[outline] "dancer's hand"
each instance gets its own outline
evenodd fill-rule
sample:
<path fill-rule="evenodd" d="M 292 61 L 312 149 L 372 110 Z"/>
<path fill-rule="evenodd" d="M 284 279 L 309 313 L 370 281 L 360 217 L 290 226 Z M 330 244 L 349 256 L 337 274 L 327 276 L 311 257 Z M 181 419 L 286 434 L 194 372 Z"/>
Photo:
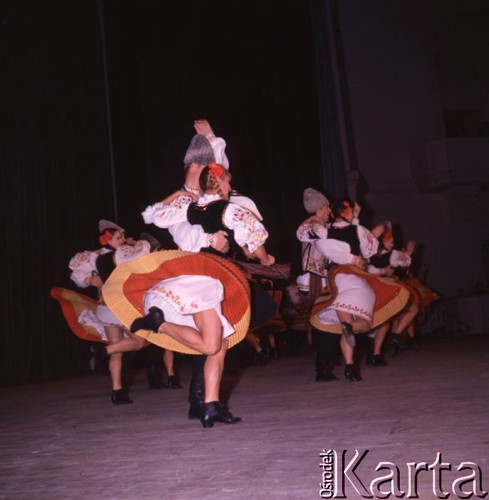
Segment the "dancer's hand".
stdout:
<path fill-rule="evenodd" d="M 265 266 L 272 266 L 275 262 L 275 260 L 274 256 L 270 254 L 266 254 L 265 256 L 259 259 L 261 264 Z"/>
<path fill-rule="evenodd" d="M 221 230 L 217 232 L 210 235 L 209 246 L 214 249 L 222 253 L 227 253 L 229 250 L 229 244 L 228 235 L 225 231 Z"/>
<path fill-rule="evenodd" d="M 202 135 L 209 139 L 214 137 L 214 133 L 208 121 L 206 120 L 195 120 L 194 123 L 194 128 L 197 134 Z"/>

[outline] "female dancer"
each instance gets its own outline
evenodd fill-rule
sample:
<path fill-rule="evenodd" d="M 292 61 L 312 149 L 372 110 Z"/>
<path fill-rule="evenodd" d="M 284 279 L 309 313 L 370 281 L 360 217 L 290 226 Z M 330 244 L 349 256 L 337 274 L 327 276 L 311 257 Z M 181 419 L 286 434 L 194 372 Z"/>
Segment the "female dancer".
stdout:
<path fill-rule="evenodd" d="M 135 241 L 131 239 L 126 240 L 123 228 L 110 221 L 99 220 L 99 240 L 101 248 L 94 251 L 86 251 L 78 253 L 70 260 L 71 278 L 79 287 L 84 288 L 92 286 L 100 290 L 104 282 L 110 275 L 117 265 L 150 253 L 151 249 L 150 242 L 143 240 Z M 120 340 L 129 333 L 103 302 L 93 311 L 87 309 L 80 314 L 78 321 L 84 325 L 94 328 L 101 336 L 100 340 L 110 345 Z M 109 358 L 109 368 L 112 384 L 111 400 L 114 405 L 133 403 L 122 384 L 122 354 L 118 353 Z"/>
<path fill-rule="evenodd" d="M 250 315 L 248 283 L 244 275 L 237 267 L 220 257 L 174 250 L 158 252 L 118 266 L 102 289 L 104 299 L 124 325 L 137 335 L 107 346 L 107 354 L 111 355 L 137 349 L 151 342 L 165 348 L 191 354 L 207 354 L 204 367 L 205 395 L 203 406 L 199 415 L 202 424 L 205 428 L 212 427 L 214 422 L 235 423 L 242 420 L 232 415 L 220 401 L 219 391 L 227 348 L 243 339 L 248 328 Z"/>
<path fill-rule="evenodd" d="M 333 208 L 335 222 L 327 229 L 327 237 L 349 243 L 351 253 L 360 259 L 356 264 L 336 265 L 331 268 L 328 275 L 329 296 L 320 296 L 314 305 L 311 317 L 311 324 L 320 330 L 343 334 L 340 339 L 340 345 L 345 361 L 345 376 L 349 382 L 362 379 L 353 362 L 354 334 L 365 333 L 399 312 L 406 304 L 408 296 L 407 290 L 396 283 L 378 278 L 366 272 L 358 265 L 375 254 L 378 248 L 378 241 L 376 237 L 383 230 L 383 226 L 378 226 L 371 232 L 358 224 L 359 205 L 346 198 L 338 201 Z M 338 262 L 336 258 L 330 258 L 334 262 Z M 322 249 L 318 242 L 317 248 Z"/>

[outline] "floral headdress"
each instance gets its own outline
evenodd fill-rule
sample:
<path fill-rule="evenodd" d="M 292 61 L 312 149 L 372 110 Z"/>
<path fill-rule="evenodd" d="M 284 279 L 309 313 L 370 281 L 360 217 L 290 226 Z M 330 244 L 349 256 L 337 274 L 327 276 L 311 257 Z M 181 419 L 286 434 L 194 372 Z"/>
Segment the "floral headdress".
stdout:
<path fill-rule="evenodd" d="M 225 171 L 225 169 L 222 165 L 215 163 L 210 163 L 208 164 L 209 172 L 209 177 L 211 177 L 215 179 L 217 179 L 221 178 Z"/>

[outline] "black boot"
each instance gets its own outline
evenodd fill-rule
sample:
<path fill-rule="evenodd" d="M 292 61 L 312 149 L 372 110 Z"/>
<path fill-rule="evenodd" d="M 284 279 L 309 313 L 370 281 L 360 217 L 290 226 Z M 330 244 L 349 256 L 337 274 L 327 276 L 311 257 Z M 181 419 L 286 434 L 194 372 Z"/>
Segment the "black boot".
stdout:
<path fill-rule="evenodd" d="M 373 355 L 373 356 L 370 364 L 374 367 L 384 366 L 388 366 L 388 364 L 383 358 L 381 354 L 380 354 Z"/>
<path fill-rule="evenodd" d="M 242 420 L 241 417 L 237 417 L 231 414 L 231 413 L 223 404 L 219 402 L 219 415 L 217 421 L 228 424 L 234 424 L 239 422 Z"/>
<path fill-rule="evenodd" d="M 130 327 L 130 331 L 134 333 L 139 330 L 143 330 L 150 331 L 157 333 L 160 326 L 165 320 L 164 315 L 162 310 L 154 306 L 150 307 L 148 312 L 145 316 L 138 318 L 134 320 Z"/>
<path fill-rule="evenodd" d="M 188 418 L 191 419 L 200 418 L 203 410 L 205 395 L 205 386 L 204 382 L 203 369 L 207 356 L 205 355 L 196 355 L 192 357 L 192 375 L 189 387 L 189 400 L 190 406 L 188 414 Z"/>
<path fill-rule="evenodd" d="M 203 411 L 200 417 L 201 422 L 204 428 L 210 428 L 214 426 L 214 422 L 220 422 L 228 424 L 233 424 L 237 423 L 241 421 L 241 417 L 235 417 L 218 401 L 212 401 L 214 402 L 204 403 Z"/>
<path fill-rule="evenodd" d="M 413 337 L 408 336 L 407 338 L 406 345 L 407 350 L 411 350 L 418 351 L 422 348 L 421 347 L 415 336 Z"/>
<path fill-rule="evenodd" d="M 345 365 L 345 379 L 351 382 L 359 381 L 363 380 L 361 376 L 353 364 L 349 364 Z"/>
<path fill-rule="evenodd" d="M 316 380 L 317 382 L 324 381 L 326 382 L 331 381 L 336 381 L 340 380 L 334 375 L 332 371 L 328 370 L 321 370 L 316 372 Z"/>
<path fill-rule="evenodd" d="M 182 386 L 178 378 L 178 376 L 174 375 L 170 375 L 172 376 L 168 376 L 167 382 L 165 386 L 166 388 L 171 389 L 180 389 L 183 387 Z"/>
<path fill-rule="evenodd" d="M 122 389 L 118 389 L 120 390 L 113 390 L 111 394 L 111 400 L 114 405 L 129 404 L 133 403 L 133 402 L 129 397 L 126 391 Z"/>
<path fill-rule="evenodd" d="M 219 415 L 219 401 L 213 401 L 215 402 L 204 403 L 200 417 L 200 420 L 204 428 L 209 428 L 213 427 L 214 423 L 218 419 Z"/>
<path fill-rule="evenodd" d="M 394 357 L 400 355 L 405 349 L 404 345 L 403 344 L 402 333 L 399 333 L 389 332 L 388 336 L 389 340 L 389 344 L 392 348 L 392 356 Z"/>
<path fill-rule="evenodd" d="M 161 373 L 160 368 L 157 363 L 152 363 L 147 365 L 147 371 L 148 385 L 149 389 L 154 389 L 158 390 L 164 388 L 161 378 Z"/>
<path fill-rule="evenodd" d="M 372 365 L 373 363 L 374 353 L 373 355 L 374 349 L 374 339 L 370 337 L 367 337 L 367 344 L 365 361 L 367 365 Z"/>

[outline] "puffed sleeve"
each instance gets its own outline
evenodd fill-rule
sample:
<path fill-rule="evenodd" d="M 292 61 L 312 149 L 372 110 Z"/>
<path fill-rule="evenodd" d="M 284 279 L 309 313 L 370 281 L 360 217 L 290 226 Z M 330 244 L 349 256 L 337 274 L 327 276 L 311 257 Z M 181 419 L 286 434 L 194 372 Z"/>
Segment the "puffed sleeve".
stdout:
<path fill-rule="evenodd" d="M 225 151 L 226 147 L 226 143 L 224 139 L 219 137 L 212 136 L 208 138 L 209 142 L 213 150 L 215 158 L 215 162 L 223 166 L 227 169 L 229 169 L 229 161 L 226 155 Z"/>
<path fill-rule="evenodd" d="M 332 239 L 320 239 L 313 242 L 315 249 L 328 259 L 336 264 L 349 264 L 353 262 L 356 256 L 351 254 L 351 248 L 349 244 L 343 241 Z"/>
<path fill-rule="evenodd" d="M 150 253 L 151 249 L 149 242 L 142 240 L 138 240 L 134 245 L 124 244 L 120 245 L 115 252 L 114 259 L 116 265 L 124 263 Z"/>
<path fill-rule="evenodd" d="M 164 228 L 168 228 L 172 225 L 187 220 L 187 209 L 192 200 L 191 196 L 182 195 L 179 196 L 169 204 L 164 204 L 160 202 L 149 206 L 142 212 L 142 216 L 146 224 L 154 224 L 159 227 Z"/>
<path fill-rule="evenodd" d="M 93 251 L 85 251 L 76 254 L 69 262 L 69 269 L 72 271 L 70 277 L 74 281 L 76 285 L 82 288 L 86 288 L 90 286 L 88 280 L 92 277 L 94 272 L 96 272 L 96 260 L 99 254 Z"/>
<path fill-rule="evenodd" d="M 390 258 L 390 265 L 394 267 L 402 267 L 406 268 L 410 266 L 411 264 L 411 256 L 406 252 L 401 251 L 397 250 L 393 250 L 391 253 Z"/>
<path fill-rule="evenodd" d="M 360 248 L 362 256 L 367 259 L 376 254 L 378 250 L 379 242 L 377 238 L 370 231 L 364 227 L 359 225 L 357 228 L 357 233 L 360 243 Z"/>
<path fill-rule="evenodd" d="M 326 239 L 328 235 L 328 231 L 326 227 L 316 222 L 309 223 L 303 222 L 296 231 L 296 235 L 299 241 L 304 242 L 310 242 L 314 241 L 318 239 Z"/>
<path fill-rule="evenodd" d="M 263 225 L 252 212 L 240 206 L 233 203 L 229 203 L 226 208 L 223 215 L 223 221 L 226 227 L 234 231 L 234 237 L 237 244 L 242 247 L 246 246 L 251 253 L 264 244 L 268 237 L 268 233 Z"/>
<path fill-rule="evenodd" d="M 184 221 L 177 224 L 171 225 L 168 229 L 176 245 L 182 250 L 194 252 L 198 252 L 203 248 L 208 246 L 207 238 L 208 234 L 205 233 L 201 225 L 191 225 L 188 221 Z"/>

